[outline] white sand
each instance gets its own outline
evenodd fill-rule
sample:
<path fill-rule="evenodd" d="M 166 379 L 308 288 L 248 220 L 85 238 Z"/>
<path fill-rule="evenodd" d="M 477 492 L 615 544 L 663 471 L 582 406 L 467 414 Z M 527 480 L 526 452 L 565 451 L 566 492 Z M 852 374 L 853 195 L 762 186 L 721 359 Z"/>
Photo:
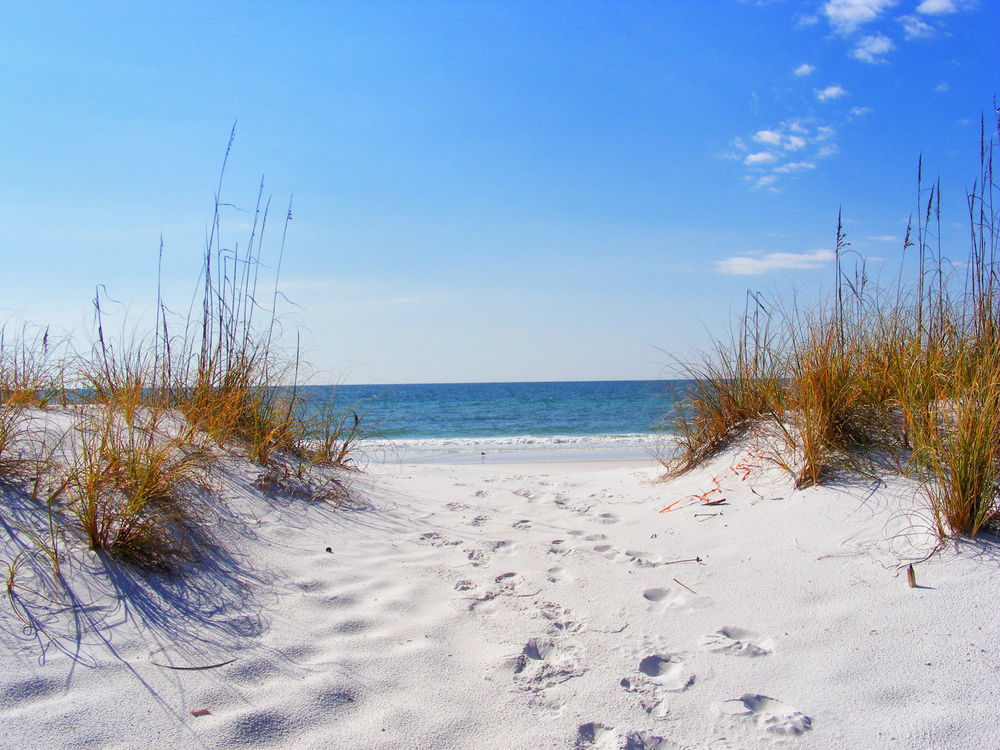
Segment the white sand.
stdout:
<path fill-rule="evenodd" d="M 353 490 L 366 507 L 334 509 L 292 498 L 265 498 L 253 487 L 251 467 L 234 463 L 214 480 L 235 511 L 215 518 L 213 529 L 227 551 L 182 577 L 141 576 L 77 547 L 67 574 L 77 611 L 27 598 L 45 635 L 23 629 L 9 606 L 0 606 L 0 745 L 7 747 L 581 748 L 770 747 L 876 748 L 995 747 L 1000 683 L 1000 623 L 995 602 L 999 547 L 991 541 L 952 543 L 915 569 L 919 588 L 908 588 L 904 561 L 921 558 L 933 547 L 913 484 L 896 478 L 875 490 L 861 482 L 793 492 L 786 474 L 736 449 L 690 475 L 660 483 L 655 462 L 382 465 L 355 479 Z M 716 475 L 726 504 L 711 506 L 689 498 L 662 515 L 658 510 L 682 497 L 711 490 Z M 24 505 L 11 498 L 6 522 Z"/>

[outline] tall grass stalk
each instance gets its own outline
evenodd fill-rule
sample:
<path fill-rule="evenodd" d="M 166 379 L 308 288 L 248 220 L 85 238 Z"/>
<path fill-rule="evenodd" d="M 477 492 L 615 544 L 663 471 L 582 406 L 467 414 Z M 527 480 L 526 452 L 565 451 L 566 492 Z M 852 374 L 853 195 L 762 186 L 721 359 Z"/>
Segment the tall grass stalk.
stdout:
<path fill-rule="evenodd" d="M 955 265 L 943 252 L 940 181 L 925 189 L 922 158 L 918 161 L 916 226 L 908 226 L 902 255 L 915 251 L 916 274 L 908 278 L 903 261 L 894 289 L 871 288 L 861 258 L 849 274 L 845 256 L 851 251 L 838 214 L 832 310 L 779 312 L 764 305 L 759 294 L 750 296 L 758 305 L 752 318 L 746 309 L 740 323 L 742 333 L 727 344 L 717 344 L 711 357 L 686 371 L 695 381 L 677 419 L 681 456 L 665 463 L 671 471 L 681 471 L 702 461 L 755 424 L 771 425 L 764 433 L 784 435 L 784 448 L 774 459 L 793 472 L 798 487 L 820 483 L 837 468 L 858 468 L 859 462 L 884 449 L 894 452 L 899 467 L 919 478 L 938 522 L 938 533 L 975 534 L 996 517 L 1000 476 L 1000 240 L 993 148 L 1000 140 L 1000 119 L 989 133 L 983 124 L 981 144 L 981 174 L 968 196 L 971 243 L 965 264 Z M 768 323 L 760 336 L 760 316 Z"/>

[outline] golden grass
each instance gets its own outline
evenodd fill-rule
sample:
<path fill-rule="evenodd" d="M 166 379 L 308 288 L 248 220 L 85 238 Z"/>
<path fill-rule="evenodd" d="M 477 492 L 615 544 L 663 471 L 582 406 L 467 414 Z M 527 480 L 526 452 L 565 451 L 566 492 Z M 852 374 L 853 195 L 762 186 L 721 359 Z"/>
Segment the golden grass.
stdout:
<path fill-rule="evenodd" d="M 192 446 L 187 429 L 174 434 L 164 430 L 165 412 L 156 412 L 128 417 L 113 410 L 101 408 L 79 428 L 78 452 L 68 474 L 69 509 L 77 519 L 91 547 L 146 567 L 167 568 L 174 559 L 188 555 L 186 528 L 195 521 L 191 494 L 204 487 L 209 455 Z"/>
<path fill-rule="evenodd" d="M 701 462 L 755 425 L 763 425 L 765 435 L 782 434 L 784 446 L 771 456 L 793 474 L 797 487 L 819 484 L 837 470 L 858 469 L 885 448 L 896 455 L 898 467 L 920 479 L 942 536 L 949 532 L 973 535 L 997 516 L 1000 498 L 1000 241 L 992 149 L 1000 133 L 1000 121 L 994 137 L 983 132 L 982 175 L 969 195 L 972 244 L 966 263 L 957 270 L 928 238 L 940 238 L 940 185 L 917 192 L 928 200 L 920 206 L 915 233 L 908 230 L 903 252 L 916 248 L 918 272 L 908 285 L 902 273 L 893 290 L 871 288 L 862 261 L 851 276 L 843 268 L 848 246 L 838 218 L 836 245 L 836 282 L 831 304 L 816 311 L 784 310 L 764 305 L 759 294 L 752 297 L 756 306 L 740 320 L 741 331 L 728 345 L 718 344 L 712 357 L 685 372 L 695 381 L 682 405 L 677 427 L 681 452 L 677 458 L 662 460 L 669 472 L 683 471 Z M 928 227 L 937 216 L 938 225 L 933 235 Z"/>
<path fill-rule="evenodd" d="M 191 554 L 209 470 L 220 457 L 234 452 L 264 466 L 266 475 L 286 476 L 289 456 L 294 458 L 301 495 L 340 502 L 347 486 L 329 473 L 331 469 L 356 467 L 353 455 L 363 432 L 354 413 L 343 414 L 327 403 L 310 412 L 298 390 L 299 352 L 290 357 L 281 348 L 281 326 L 275 311 L 278 294 L 276 277 L 269 310 L 261 304 L 258 275 L 268 204 L 261 189 L 248 243 L 225 251 L 219 238 L 222 227 L 218 194 L 201 275 L 201 306 L 177 326 L 158 293 L 154 330 L 145 336 L 107 336 L 100 288 L 95 298 L 96 334 L 89 355 L 75 355 L 66 344 L 53 348 L 47 330 L 35 335 L 26 325 L 10 336 L 0 327 L 0 481 L 19 486 L 47 514 L 48 530 L 20 527 L 27 551 L 7 564 L 9 596 L 28 555 L 46 554 L 58 579 L 60 554 L 56 541 L 63 532 L 81 534 L 91 548 L 144 567 L 165 569 Z M 50 408 L 59 403 L 75 425 L 68 441 L 69 460 L 44 460 L 20 450 L 28 407 Z M 205 437 L 220 447 L 208 451 Z M 284 232 L 277 267 L 284 251 Z"/>

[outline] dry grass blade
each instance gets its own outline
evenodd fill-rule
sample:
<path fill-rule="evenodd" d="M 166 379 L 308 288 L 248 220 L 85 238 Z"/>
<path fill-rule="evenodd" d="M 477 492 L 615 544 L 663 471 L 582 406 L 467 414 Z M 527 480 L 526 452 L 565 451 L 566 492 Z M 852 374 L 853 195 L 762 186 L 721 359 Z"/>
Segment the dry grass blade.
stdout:
<path fill-rule="evenodd" d="M 68 491 L 71 510 L 79 522 L 92 549 L 106 551 L 112 555 L 147 567 L 168 568 L 173 560 L 187 555 L 185 527 L 196 520 L 197 513 L 191 501 L 193 491 L 204 483 L 206 456 L 191 447 L 186 433 L 165 437 L 159 429 L 162 414 L 153 414 L 144 425 L 109 409 L 102 409 L 90 424 L 80 428 L 79 453 L 69 475 Z"/>
<path fill-rule="evenodd" d="M 893 295 L 870 287 L 861 256 L 852 275 L 847 273 L 845 258 L 851 252 L 839 215 L 836 240 L 836 279 L 831 308 L 803 314 L 797 307 L 779 319 L 768 313 L 762 328 L 755 301 L 762 308 L 759 295 L 749 295 L 739 334 L 729 345 L 720 344 L 705 365 L 687 368 L 694 381 L 675 424 L 682 455 L 667 468 L 682 471 L 699 463 L 754 424 L 761 427 L 760 435 L 783 438 L 770 458 L 793 473 L 798 487 L 820 483 L 838 467 L 866 470 L 885 449 L 895 454 L 895 465 L 911 469 L 920 480 L 937 519 L 939 533 L 975 534 L 997 516 L 1000 470 L 1000 217 L 993 168 L 993 147 L 1000 139 L 1000 120 L 995 135 L 983 130 L 980 179 L 968 197 L 972 246 L 965 266 L 954 266 L 942 250 L 940 183 L 926 189 L 922 186 L 923 163 L 919 164 L 917 221 L 908 227 L 903 253 L 915 251 L 916 275 L 904 282 L 903 262 Z M 964 280 L 955 268 L 966 268 Z"/>

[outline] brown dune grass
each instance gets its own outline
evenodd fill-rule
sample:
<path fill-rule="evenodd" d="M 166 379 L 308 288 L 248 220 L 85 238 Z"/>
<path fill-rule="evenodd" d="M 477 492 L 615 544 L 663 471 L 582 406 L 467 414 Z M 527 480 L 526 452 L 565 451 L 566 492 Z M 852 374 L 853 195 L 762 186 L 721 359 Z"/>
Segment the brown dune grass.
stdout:
<path fill-rule="evenodd" d="M 792 471 L 797 487 L 819 484 L 838 469 L 861 468 L 877 454 L 889 450 L 901 468 L 920 480 L 942 536 L 950 532 L 974 535 L 997 515 L 1000 477 L 1000 277 L 997 190 L 993 169 L 993 149 L 1000 135 L 1000 121 L 994 134 L 982 128 L 981 175 L 968 197 L 971 244 L 965 263 L 955 266 L 941 253 L 940 184 L 924 189 L 921 163 L 918 169 L 919 204 L 916 225 L 908 229 L 903 253 L 917 253 L 915 277 L 900 276 L 893 288 L 882 289 L 869 285 L 863 260 L 847 273 L 848 244 L 838 217 L 836 243 L 836 283 L 831 302 L 816 310 L 786 309 L 765 305 L 760 295 L 752 296 L 730 344 L 718 343 L 711 357 L 685 371 L 695 380 L 678 420 L 680 454 L 662 462 L 672 474 L 693 467 L 756 425 L 770 426 L 764 433 L 783 435 L 783 446 L 772 454 L 775 461 Z"/>

